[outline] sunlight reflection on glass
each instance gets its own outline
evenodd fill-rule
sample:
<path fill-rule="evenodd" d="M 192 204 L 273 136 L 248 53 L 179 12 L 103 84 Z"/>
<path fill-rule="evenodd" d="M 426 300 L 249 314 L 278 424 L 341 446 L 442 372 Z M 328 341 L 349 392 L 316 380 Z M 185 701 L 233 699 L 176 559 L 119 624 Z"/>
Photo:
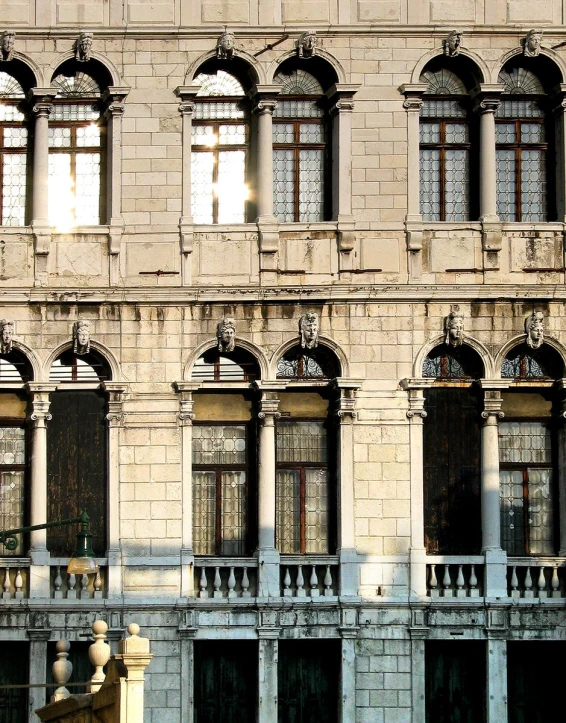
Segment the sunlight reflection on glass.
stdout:
<path fill-rule="evenodd" d="M 58 231 L 63 232 L 68 231 L 76 225 L 75 218 L 75 199 L 74 188 L 71 175 L 71 159 L 69 154 L 49 154 L 49 189 L 48 212 L 50 225 Z"/>

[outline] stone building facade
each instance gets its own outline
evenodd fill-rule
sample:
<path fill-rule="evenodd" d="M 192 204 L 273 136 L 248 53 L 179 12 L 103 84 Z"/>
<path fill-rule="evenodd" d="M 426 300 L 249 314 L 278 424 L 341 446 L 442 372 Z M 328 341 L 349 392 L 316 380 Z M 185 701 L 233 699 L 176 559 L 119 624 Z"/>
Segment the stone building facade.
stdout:
<path fill-rule="evenodd" d="M 1 684 L 44 683 L 58 637 L 70 638 L 79 682 L 84 639 L 95 617 L 108 621 L 110 639 L 134 619 L 150 639 L 154 657 L 146 676 L 146 723 L 193 723 L 238 710 L 242 721 L 284 722 L 309 709 L 330 723 L 390 723 L 452 720 L 451 710 L 493 723 L 550 720 L 556 655 L 565 648 L 566 496 L 564 462 L 566 143 L 566 6 L 563 2 L 404 0 L 77 1 L 0 0 L 4 30 L 0 65 L 1 193 L 0 266 L 1 529 L 90 512 L 101 573 L 90 580 L 65 574 L 73 534 L 37 531 L 0 553 L 0 640 L 4 649 L 0 686 L 4 709 L 32 711 L 45 703 L 45 688 L 2 689 Z"/>

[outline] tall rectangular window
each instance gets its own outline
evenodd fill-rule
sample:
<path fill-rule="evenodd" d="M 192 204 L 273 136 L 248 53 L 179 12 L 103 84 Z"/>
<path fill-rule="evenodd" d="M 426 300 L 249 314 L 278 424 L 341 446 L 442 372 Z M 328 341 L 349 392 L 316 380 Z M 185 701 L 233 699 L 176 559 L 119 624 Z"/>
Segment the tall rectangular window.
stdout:
<path fill-rule="evenodd" d="M 547 424 L 535 421 L 509 421 L 499 423 L 500 475 L 501 522 L 502 547 L 511 555 L 554 555 L 552 442 L 551 430 Z"/>
<path fill-rule="evenodd" d="M 25 430 L 21 424 L 8 422 L 0 420 L 0 529 L 6 530 L 24 526 L 24 494 L 25 472 Z M 22 547 L 22 535 L 17 535 L 18 544 L 15 550 L 11 551 L 3 546 L 1 554 L 21 556 L 23 552 Z"/>
<path fill-rule="evenodd" d="M 324 421 L 301 421 L 282 420 L 277 423 L 276 530 L 276 545 L 280 552 L 285 554 L 328 553 L 330 545 L 329 530 L 329 496 L 327 434 Z"/>
<path fill-rule="evenodd" d="M 194 424 L 193 429 L 193 538 L 195 554 L 235 556 L 246 554 L 248 526 L 248 449 L 246 424 Z"/>
<path fill-rule="evenodd" d="M 28 131 L 24 124 L 24 115 L 18 109 L 15 104 L 8 104 L 0 103 L 0 163 L 1 167 L 0 180 L 1 214 L 1 226 L 23 226 L 25 222 L 26 196 L 27 190 L 27 167 Z"/>
<path fill-rule="evenodd" d="M 420 134 L 420 203 L 423 219 L 429 221 L 464 221 L 470 219 L 470 132 L 465 108 L 461 100 L 451 99 L 424 99 L 421 111 Z"/>

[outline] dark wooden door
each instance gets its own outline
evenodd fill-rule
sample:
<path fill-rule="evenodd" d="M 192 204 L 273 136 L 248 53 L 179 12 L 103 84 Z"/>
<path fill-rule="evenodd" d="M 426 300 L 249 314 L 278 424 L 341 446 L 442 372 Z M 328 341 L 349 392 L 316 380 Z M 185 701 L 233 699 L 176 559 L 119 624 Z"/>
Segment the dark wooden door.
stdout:
<path fill-rule="evenodd" d="M 26 685 L 28 682 L 29 651 L 29 643 L 22 642 L 2 641 L 2 654 L 0 658 L 0 723 L 28 723 L 28 699 L 27 688 L 5 688 L 1 686 L 14 685 Z"/>
<path fill-rule="evenodd" d="M 486 649 L 484 641 L 426 641 L 425 646 L 425 673 L 426 685 L 425 689 L 426 723 L 484 723 L 486 719 Z"/>
<path fill-rule="evenodd" d="M 481 501 L 480 497 L 481 449 L 481 418 L 479 412 L 477 396 L 471 388 L 436 388 L 425 391 L 425 408 L 428 414 L 424 421 L 424 505 L 425 543 L 428 554 L 477 554 L 481 547 Z"/>
<path fill-rule="evenodd" d="M 508 691 L 508 723 L 546 723 L 564 718 L 564 706 L 561 700 L 560 692 L 564 677 L 561 663 L 566 655 L 566 641 L 518 641 L 508 643 L 507 655 Z"/>
<path fill-rule="evenodd" d="M 257 642 L 247 641 L 195 641 L 194 683 L 195 699 L 194 710 L 196 723 L 255 723 L 257 706 L 258 648 Z"/>
<path fill-rule="evenodd" d="M 91 529 L 93 536 L 93 549 L 97 555 L 104 556 L 106 549 L 107 494 L 107 428 L 105 418 L 106 399 L 96 391 L 66 391 L 52 393 L 50 411 L 53 419 L 48 422 L 47 431 L 48 521 L 78 516 L 82 509 L 86 509 L 91 519 Z M 78 526 L 71 525 L 46 531 L 48 548 L 54 556 L 69 556 L 73 554 Z"/>
<path fill-rule="evenodd" d="M 310 641 L 279 641 L 278 667 L 278 723 L 338 723 L 340 641 L 308 640 Z"/>

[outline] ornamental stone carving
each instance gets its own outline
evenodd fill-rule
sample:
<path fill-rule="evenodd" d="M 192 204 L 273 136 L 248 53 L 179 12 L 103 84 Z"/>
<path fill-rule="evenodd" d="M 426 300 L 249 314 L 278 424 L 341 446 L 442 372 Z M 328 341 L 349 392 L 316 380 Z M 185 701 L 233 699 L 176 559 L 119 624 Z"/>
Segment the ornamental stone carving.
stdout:
<path fill-rule="evenodd" d="M 3 318 L 0 322 L 0 353 L 7 354 L 11 352 L 15 328 L 14 322 Z"/>
<path fill-rule="evenodd" d="M 73 328 L 73 352 L 78 355 L 83 355 L 90 352 L 90 322 L 87 320 L 81 320 L 74 323 Z"/>
<path fill-rule="evenodd" d="M 319 318 L 317 312 L 308 312 L 299 319 L 299 334 L 301 342 L 301 347 L 305 349 L 313 349 L 318 346 L 319 330 Z"/>
<path fill-rule="evenodd" d="M 541 28 L 530 29 L 523 41 L 523 54 L 527 57 L 537 57 L 540 53 L 543 31 Z"/>
<path fill-rule="evenodd" d="M 297 42 L 297 53 L 299 57 L 305 58 L 309 58 L 314 56 L 316 52 L 316 48 L 317 40 L 316 31 L 312 30 L 302 32 Z"/>
<path fill-rule="evenodd" d="M 538 311 L 534 311 L 525 321 L 526 343 L 530 348 L 535 350 L 541 347 L 544 342 L 544 316 L 542 312 Z"/>
<path fill-rule="evenodd" d="M 462 312 L 458 311 L 452 311 L 445 319 L 444 332 L 445 330 L 445 343 L 453 347 L 457 347 L 461 345 L 464 337 L 464 316 Z"/>
<path fill-rule="evenodd" d="M 231 60 L 233 57 L 235 45 L 235 35 L 229 31 L 225 30 L 218 39 L 216 49 L 216 57 L 221 60 Z"/>
<path fill-rule="evenodd" d="M 2 37 L 2 57 L 3 61 L 7 62 L 12 60 L 14 56 L 15 40 L 16 33 L 10 29 L 4 31 Z"/>
<path fill-rule="evenodd" d="M 235 347 L 235 340 L 236 334 L 235 319 L 226 317 L 219 322 L 217 328 L 218 351 L 229 353 L 234 351 Z"/>
<path fill-rule="evenodd" d="M 454 57 L 459 55 L 462 41 L 462 30 L 455 29 L 448 34 L 447 38 L 443 40 L 443 46 L 445 56 Z"/>
<path fill-rule="evenodd" d="M 93 41 L 93 33 L 90 31 L 82 31 L 79 36 L 75 44 L 75 59 L 80 62 L 89 62 L 91 58 L 91 52 Z"/>

